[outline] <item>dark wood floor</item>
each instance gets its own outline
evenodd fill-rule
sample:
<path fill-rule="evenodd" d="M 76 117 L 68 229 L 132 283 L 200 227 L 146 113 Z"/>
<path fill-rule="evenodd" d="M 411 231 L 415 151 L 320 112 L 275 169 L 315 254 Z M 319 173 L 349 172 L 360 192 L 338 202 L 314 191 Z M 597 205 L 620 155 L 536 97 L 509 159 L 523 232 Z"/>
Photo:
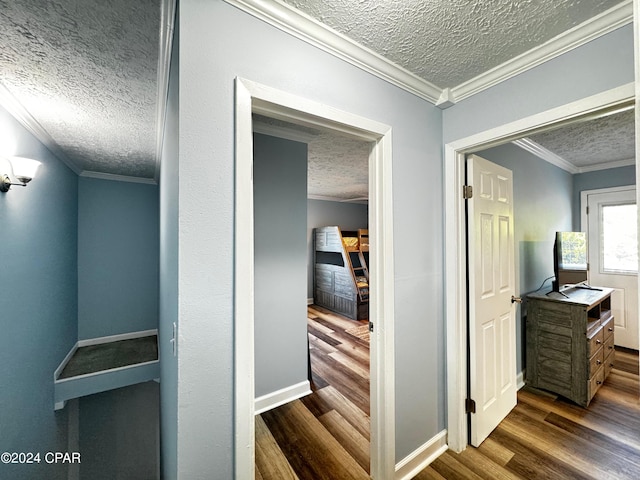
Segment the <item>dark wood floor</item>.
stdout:
<path fill-rule="evenodd" d="M 478 449 L 470 447 L 460 454 L 446 452 L 416 476 L 415 480 L 438 479 L 617 479 L 640 480 L 640 388 L 638 380 L 638 353 L 631 351 L 616 351 L 615 367 L 587 410 L 548 393 L 524 387 L 518 394 L 518 405 Z M 310 307 L 308 322 L 313 379 L 311 395 L 264 413 L 256 418 L 256 479 L 265 480 L 299 479 L 303 480 L 332 479 L 369 479 L 369 345 L 365 335 L 353 331 L 354 326 L 367 324 L 343 318 L 319 307 Z"/>

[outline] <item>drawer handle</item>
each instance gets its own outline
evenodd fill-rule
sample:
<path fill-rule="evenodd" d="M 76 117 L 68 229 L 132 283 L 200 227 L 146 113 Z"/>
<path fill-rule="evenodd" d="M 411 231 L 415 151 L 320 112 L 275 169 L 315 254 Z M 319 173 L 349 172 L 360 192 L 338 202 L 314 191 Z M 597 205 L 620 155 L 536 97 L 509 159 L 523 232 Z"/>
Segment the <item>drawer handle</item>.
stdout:
<path fill-rule="evenodd" d="M 596 381 L 597 384 L 600 385 L 604 382 L 601 381 L 600 380 Z"/>
<path fill-rule="evenodd" d="M 614 349 L 614 346 L 611 345 L 607 348 L 610 350 Z"/>
<path fill-rule="evenodd" d="M 609 327 L 608 330 L 609 332 L 613 332 L 614 328 L 613 330 L 613 327 Z"/>
<path fill-rule="evenodd" d="M 598 345 L 602 343 L 603 342 L 599 339 L 597 339 L 596 341 L 596 345 L 597 343 Z"/>
<path fill-rule="evenodd" d="M 603 364 L 602 363 L 599 359 L 597 361 L 596 359 L 596 364 L 599 365 Z"/>

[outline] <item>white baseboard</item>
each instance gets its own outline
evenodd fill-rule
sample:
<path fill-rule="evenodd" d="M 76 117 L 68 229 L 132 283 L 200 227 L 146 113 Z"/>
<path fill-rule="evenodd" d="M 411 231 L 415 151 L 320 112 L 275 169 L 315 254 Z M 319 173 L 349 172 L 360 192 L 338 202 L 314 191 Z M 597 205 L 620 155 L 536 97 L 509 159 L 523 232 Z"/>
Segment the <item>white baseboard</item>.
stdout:
<path fill-rule="evenodd" d="M 525 386 L 525 380 L 524 382 L 525 374 L 526 370 L 523 369 L 517 376 L 516 380 L 517 384 L 517 390 L 519 390 Z"/>
<path fill-rule="evenodd" d="M 425 468 L 448 449 L 447 440 L 447 430 L 443 430 L 409 455 L 396 464 L 395 470 L 395 480 L 408 480 L 412 478 L 419 472 Z"/>
<path fill-rule="evenodd" d="M 82 347 L 107 343 L 118 341 L 145 337 L 147 336 L 158 335 L 158 331 L 159 330 L 155 329 L 143 331 L 131 332 L 109 336 L 87 339 L 78 341 L 78 347 Z"/>
<path fill-rule="evenodd" d="M 307 300 L 307 304 L 310 305 L 314 304 L 314 298 L 312 297 L 313 298 L 308 298 Z"/>
<path fill-rule="evenodd" d="M 255 399 L 255 415 L 259 414 L 307 395 L 311 393 L 310 384 L 308 380 L 302 382 L 262 396 Z"/>

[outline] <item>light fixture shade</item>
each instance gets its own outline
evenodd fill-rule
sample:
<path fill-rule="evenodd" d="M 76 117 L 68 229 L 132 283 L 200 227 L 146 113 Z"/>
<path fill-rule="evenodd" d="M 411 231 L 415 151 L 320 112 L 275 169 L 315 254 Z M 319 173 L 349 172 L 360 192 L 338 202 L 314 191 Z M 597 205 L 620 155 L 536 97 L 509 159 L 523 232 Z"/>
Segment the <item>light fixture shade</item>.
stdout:
<path fill-rule="evenodd" d="M 41 162 L 31 159 L 20 157 L 12 157 L 9 161 L 11 162 L 13 173 L 16 178 L 21 182 L 25 184 L 29 182 L 35 175 L 38 168 L 41 164 Z"/>

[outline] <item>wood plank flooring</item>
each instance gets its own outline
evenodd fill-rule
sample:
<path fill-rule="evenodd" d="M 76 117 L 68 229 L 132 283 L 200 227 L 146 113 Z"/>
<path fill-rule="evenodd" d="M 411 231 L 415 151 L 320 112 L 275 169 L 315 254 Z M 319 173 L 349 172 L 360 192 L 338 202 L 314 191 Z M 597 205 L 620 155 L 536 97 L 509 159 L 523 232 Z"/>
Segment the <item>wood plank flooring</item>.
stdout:
<path fill-rule="evenodd" d="M 612 372 L 592 401 L 589 408 L 585 409 L 547 392 L 526 387 L 518 392 L 518 405 L 478 448 L 469 447 L 459 455 L 449 450 L 416 476 L 414 480 L 443 479 L 549 479 L 636 480 L 640 478 L 640 389 L 638 379 L 638 352 L 618 350 Z"/>
<path fill-rule="evenodd" d="M 640 480 L 640 388 L 638 380 L 638 352 L 617 349 L 614 369 L 587 410 L 547 392 L 524 387 L 518 394 L 518 405 L 479 448 L 468 447 L 461 455 L 448 451 L 415 476 L 415 480 L 440 479 L 547 479 Z M 256 480 L 284 479 L 317 480 L 369 479 L 369 343 L 346 331 L 367 323 L 350 320 L 313 305 L 309 310 L 308 327 L 313 378 L 311 395 L 256 416 Z"/>
<path fill-rule="evenodd" d="M 262 414 L 256 417 L 256 479 L 265 480 L 299 479 L 303 480 L 336 479 L 334 480 L 369 479 L 369 344 L 355 328 L 368 325 L 367 321 L 356 321 L 345 318 L 320 307 L 313 306 L 308 309 L 308 331 L 312 371 L 312 394 Z"/>

